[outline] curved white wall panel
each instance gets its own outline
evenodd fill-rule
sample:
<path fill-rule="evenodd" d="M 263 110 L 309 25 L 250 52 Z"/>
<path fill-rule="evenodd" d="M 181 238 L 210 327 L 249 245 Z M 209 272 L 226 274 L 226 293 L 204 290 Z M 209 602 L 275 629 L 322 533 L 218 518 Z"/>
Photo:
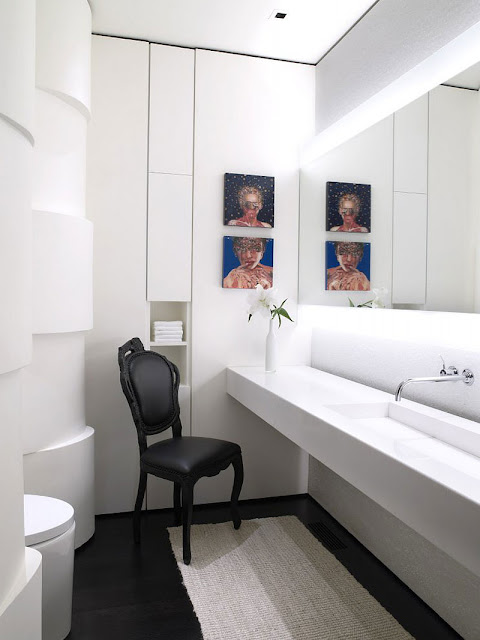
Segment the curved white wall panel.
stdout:
<path fill-rule="evenodd" d="M 1 435 L 0 458 L 0 477 L 2 484 L 0 492 L 0 510 L 2 525 L 0 525 L 0 614 L 2 608 L 2 604 L 9 594 L 23 569 L 24 557 L 23 503 L 23 483 L 21 461 L 21 448 L 19 410 L 21 398 L 20 375 L 18 371 L 0 376 L 0 417 Z"/>
<path fill-rule="evenodd" d="M 34 362 L 22 377 L 24 388 L 22 415 L 25 485 L 27 492 L 61 498 L 71 504 L 76 510 L 77 545 L 85 542 L 94 532 L 93 505 L 93 430 L 85 426 L 84 403 L 84 336 L 79 333 L 92 327 L 92 225 L 85 217 L 86 122 L 89 117 L 91 14 L 87 0 L 37 0 L 36 43 L 36 134 L 38 138 L 34 155 L 32 246 L 33 274 L 32 310 L 34 341 Z"/>
<path fill-rule="evenodd" d="M 92 223 L 84 219 L 58 213 L 34 211 L 33 219 L 33 334 L 72 332 L 87 330 L 92 327 L 92 239 L 93 227 Z"/>
<path fill-rule="evenodd" d="M 62 334 L 35 335 L 33 342 L 33 364 L 21 371 L 23 393 L 22 405 L 22 421 L 23 453 L 29 453 L 58 445 L 81 435 L 85 428 L 84 376 L 85 372 L 84 352 L 85 338 L 83 333 L 60 333 Z"/>
<path fill-rule="evenodd" d="M 37 0 L 36 61 L 36 86 L 59 96 L 79 109 L 84 115 L 88 116 L 90 107 L 90 60 L 91 38 L 91 12 L 87 0 Z"/>
<path fill-rule="evenodd" d="M 86 542 L 94 533 L 94 432 L 92 428 L 85 427 L 83 433 L 78 437 L 67 442 L 63 442 L 61 446 L 44 449 L 24 456 L 24 471 L 25 493 L 49 496 L 63 500 L 72 505 L 75 511 L 76 530 L 75 535 L 75 547 L 77 548 Z"/>
<path fill-rule="evenodd" d="M 0 93 L 0 114 L 23 132 L 26 137 L 33 141 L 32 135 L 33 117 L 33 96 L 35 81 L 35 0 L 15 0 L 8 2 L 2 2 L 0 13 L 0 85 L 2 89 Z"/>
<path fill-rule="evenodd" d="M 37 88 L 35 96 L 35 151 L 34 155 L 32 209 L 44 211 L 55 211 L 78 216 L 85 216 L 86 135 L 87 123 L 85 118 L 78 110 L 57 97 Z"/>
<path fill-rule="evenodd" d="M 40 552 L 29 548 L 22 548 L 22 560 L 25 566 L 23 582 L 23 586 L 16 596 L 10 603 L 4 612 L 0 612 L 0 639 L 5 640 L 41 640 L 42 635 L 41 614 L 42 586 L 42 557 Z"/>
<path fill-rule="evenodd" d="M 0 118 L 0 144 L 2 163 L 0 174 L 0 295 L 2 310 L 0 316 L 0 374 L 25 366 L 31 360 L 31 305 L 30 301 L 31 279 L 31 159 L 32 149 L 30 144 L 22 134 Z"/>

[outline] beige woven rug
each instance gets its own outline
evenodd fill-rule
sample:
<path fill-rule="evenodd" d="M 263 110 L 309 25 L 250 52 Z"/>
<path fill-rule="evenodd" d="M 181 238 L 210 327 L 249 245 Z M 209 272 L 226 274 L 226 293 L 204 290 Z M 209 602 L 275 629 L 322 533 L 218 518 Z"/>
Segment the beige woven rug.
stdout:
<path fill-rule="evenodd" d="M 192 562 L 188 567 L 182 562 L 182 528 L 169 528 L 170 540 L 189 595 L 200 623 L 205 640 L 407 640 L 412 638 L 399 624 L 348 572 L 322 545 L 294 515 L 274 518 L 244 520 L 240 529 L 236 532 L 231 522 L 211 525 L 193 525 L 191 530 Z"/>

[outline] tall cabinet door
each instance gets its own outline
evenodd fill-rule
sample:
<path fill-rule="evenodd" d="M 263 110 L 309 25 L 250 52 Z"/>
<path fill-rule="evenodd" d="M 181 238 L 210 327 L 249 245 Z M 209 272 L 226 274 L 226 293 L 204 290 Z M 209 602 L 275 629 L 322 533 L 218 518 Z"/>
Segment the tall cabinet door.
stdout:
<path fill-rule="evenodd" d="M 428 209 L 427 205 L 428 161 L 429 96 L 426 94 L 394 114 L 394 177 L 393 226 L 393 257 L 392 302 L 398 304 L 407 304 L 424 305 L 426 301 L 427 241 L 427 225 Z"/>
<path fill-rule="evenodd" d="M 148 301 L 191 301 L 191 261 L 192 239 L 192 176 L 152 173 L 149 176 L 149 189 L 148 222 L 147 297 Z"/>
<path fill-rule="evenodd" d="M 193 133 L 194 109 L 194 74 L 195 54 L 193 50 L 163 45 L 150 45 L 150 114 L 149 137 L 149 181 L 147 299 L 151 301 L 191 301 L 191 260 Z"/>

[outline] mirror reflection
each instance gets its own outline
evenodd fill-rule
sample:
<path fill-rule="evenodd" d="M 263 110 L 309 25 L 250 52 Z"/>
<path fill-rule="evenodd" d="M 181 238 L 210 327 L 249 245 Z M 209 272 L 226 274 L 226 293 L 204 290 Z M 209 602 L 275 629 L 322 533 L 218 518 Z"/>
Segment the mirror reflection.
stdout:
<path fill-rule="evenodd" d="M 465 312 L 477 312 L 480 308 L 480 194 L 477 187 L 480 183 L 480 62 L 300 170 L 300 232 L 299 301 L 304 304 L 351 306 L 385 306 L 394 308 Z"/>

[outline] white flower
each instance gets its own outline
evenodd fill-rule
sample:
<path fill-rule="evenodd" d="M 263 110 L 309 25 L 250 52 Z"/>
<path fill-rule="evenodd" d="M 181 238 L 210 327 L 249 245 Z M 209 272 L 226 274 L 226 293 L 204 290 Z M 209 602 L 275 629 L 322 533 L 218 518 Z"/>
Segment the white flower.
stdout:
<path fill-rule="evenodd" d="M 250 316 L 258 313 L 263 316 L 270 318 L 272 309 L 276 299 L 276 290 L 272 288 L 264 289 L 259 283 L 249 294 L 247 298 L 247 302 L 249 306 L 248 312 Z"/>

